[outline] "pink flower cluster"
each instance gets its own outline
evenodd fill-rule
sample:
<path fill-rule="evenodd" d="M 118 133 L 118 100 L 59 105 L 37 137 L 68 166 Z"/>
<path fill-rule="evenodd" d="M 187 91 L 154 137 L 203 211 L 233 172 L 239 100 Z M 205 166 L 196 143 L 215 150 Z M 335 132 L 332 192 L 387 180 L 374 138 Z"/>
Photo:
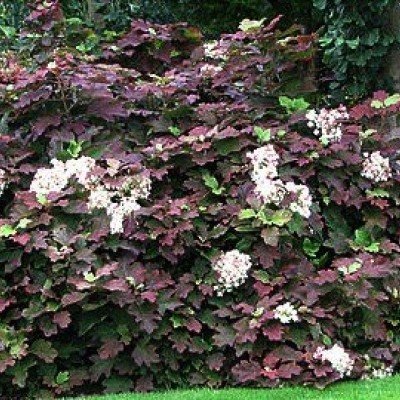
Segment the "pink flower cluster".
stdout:
<path fill-rule="evenodd" d="M 282 324 L 288 324 L 293 321 L 294 322 L 298 322 L 299 320 L 298 312 L 296 308 L 289 302 L 287 302 L 278 306 L 277 306 L 274 312 L 274 317 L 279 320 Z"/>
<path fill-rule="evenodd" d="M 342 127 L 343 129 L 342 121 L 349 119 L 349 115 L 345 106 L 341 106 L 335 109 L 330 109 L 322 108 L 318 113 L 315 109 L 310 111 L 305 115 L 308 121 L 308 125 L 310 128 L 314 128 L 314 135 L 319 136 L 321 141 L 324 145 L 328 145 L 330 143 L 339 142 L 341 139 L 343 134 Z"/>
<path fill-rule="evenodd" d="M 251 176 L 252 180 L 255 184 L 255 192 L 264 204 L 274 204 L 279 206 L 287 195 L 294 194 L 297 199 L 290 203 L 289 207 L 291 211 L 299 213 L 303 217 L 308 218 L 311 214 L 310 208 L 312 204 L 312 198 L 308 187 L 304 185 L 298 185 L 293 182 L 284 183 L 281 179 L 278 179 L 278 172 L 279 156 L 272 145 L 270 144 L 259 148 L 252 152 L 246 155 L 251 160 L 252 166 Z"/>
<path fill-rule="evenodd" d="M 131 173 L 117 178 L 116 176 L 119 172 L 120 164 L 119 160 L 108 159 L 104 176 L 100 179 L 94 172 L 96 165 L 96 161 L 89 157 L 81 157 L 64 162 L 55 159 L 51 160 L 52 168 L 40 168 L 36 173 L 30 187 L 30 191 L 35 192 L 37 196 L 46 196 L 51 192 L 59 193 L 68 185 L 71 178 L 75 178 L 79 184 L 83 186 L 85 190 L 89 191 L 88 206 L 89 210 L 100 209 L 105 209 L 110 218 L 110 233 L 123 233 L 123 220 L 134 211 L 140 210 L 140 206 L 137 200 L 149 197 L 151 186 L 151 180 L 144 174 Z"/>
<path fill-rule="evenodd" d="M 379 151 L 375 151 L 369 155 L 368 153 L 364 153 L 364 157 L 363 168 L 361 174 L 364 177 L 373 181 L 377 183 L 382 182 L 388 181 L 392 176 L 389 158 L 383 157 Z"/>
<path fill-rule="evenodd" d="M 30 191 L 35 192 L 39 196 L 46 196 L 52 192 L 57 193 L 61 192 L 68 184 L 71 178 L 75 177 L 80 184 L 85 185 L 88 183 L 89 175 L 95 164 L 95 160 L 89 157 L 81 157 L 77 159 L 72 159 L 65 162 L 55 159 L 50 160 L 51 168 L 42 168 L 38 169 L 30 186 Z"/>
<path fill-rule="evenodd" d="M 218 296 L 222 296 L 226 292 L 230 292 L 244 283 L 252 266 L 252 264 L 250 256 L 237 250 L 232 250 L 221 255 L 214 264 L 213 269 L 217 274 L 218 284 L 214 286 Z"/>
<path fill-rule="evenodd" d="M 314 354 L 314 358 L 329 362 L 334 370 L 338 372 L 342 378 L 345 376 L 350 376 L 354 366 L 354 360 L 350 356 L 345 350 L 344 348 L 337 344 L 329 349 L 324 349 L 323 347 L 319 347 Z"/>

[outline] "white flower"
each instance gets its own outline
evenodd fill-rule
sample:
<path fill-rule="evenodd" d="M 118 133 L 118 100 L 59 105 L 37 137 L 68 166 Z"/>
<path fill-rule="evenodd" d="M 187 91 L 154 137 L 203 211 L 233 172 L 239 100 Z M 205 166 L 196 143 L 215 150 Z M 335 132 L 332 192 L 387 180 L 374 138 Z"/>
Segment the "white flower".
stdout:
<path fill-rule="evenodd" d="M 344 349 L 344 348 L 337 344 L 335 344 L 331 349 L 325 349 L 320 346 L 314 354 L 314 358 L 329 362 L 334 370 L 335 370 L 339 373 L 341 377 L 350 376 L 354 366 L 354 360 L 350 356 Z"/>
<path fill-rule="evenodd" d="M 299 321 L 298 310 L 289 302 L 284 303 L 284 304 L 277 306 L 274 312 L 274 317 L 279 320 L 284 324 L 287 324 L 291 322 L 295 322 Z"/>
<path fill-rule="evenodd" d="M 222 67 L 213 65 L 211 64 L 204 64 L 200 69 L 200 73 L 202 76 L 211 77 L 222 71 Z"/>
<path fill-rule="evenodd" d="M 203 47 L 204 49 L 204 53 L 206 58 L 218 60 L 227 60 L 227 55 L 225 49 L 219 47 L 221 43 L 222 42 L 215 41 L 212 41 L 205 43 Z"/>
<path fill-rule="evenodd" d="M 213 270 L 218 274 L 218 284 L 214 288 L 217 292 L 220 297 L 226 292 L 230 292 L 235 288 L 239 287 L 245 281 L 252 266 L 251 259 L 249 255 L 242 253 L 237 250 L 232 250 L 221 255 L 213 266 Z"/>
<path fill-rule="evenodd" d="M 124 218 L 141 208 L 137 200 L 146 198 L 150 195 L 151 185 L 151 181 L 149 177 L 144 174 L 135 173 L 125 177 L 123 182 L 118 188 L 113 184 L 109 184 L 99 182 L 92 172 L 96 165 L 95 160 L 89 157 L 84 156 L 79 158 L 66 161 L 51 160 L 52 168 L 42 168 L 37 171 L 29 189 L 39 195 L 46 195 L 52 192 L 61 192 L 68 184 L 70 179 L 74 177 L 79 184 L 83 186 L 85 190 L 89 191 L 88 204 L 89 210 L 98 209 L 104 209 L 110 217 L 110 229 L 111 233 L 119 233 L 123 232 L 123 224 Z M 119 173 L 120 161 L 113 159 L 107 159 L 107 173 L 110 177 L 114 177 Z"/>
<path fill-rule="evenodd" d="M 394 371 L 394 367 L 383 362 L 379 362 L 378 360 L 371 360 L 368 354 L 365 354 L 363 358 L 365 359 L 366 363 L 364 366 L 364 372 L 361 379 L 365 380 L 376 379 L 381 379 L 392 376 Z"/>
<path fill-rule="evenodd" d="M 252 152 L 247 153 L 247 157 L 251 160 L 252 166 L 251 177 L 255 185 L 254 191 L 264 204 L 271 204 L 280 205 L 286 196 L 291 193 L 296 195 L 296 200 L 289 205 L 290 210 L 298 213 L 305 218 L 309 218 L 311 214 L 312 197 L 309 188 L 304 185 L 297 185 L 293 182 L 283 183 L 278 177 L 279 156 L 272 144 L 258 148 Z"/>
<path fill-rule="evenodd" d="M 123 223 L 125 215 L 122 210 L 117 203 L 111 203 L 107 209 L 107 213 L 110 217 L 110 230 L 111 234 L 122 233 L 123 231 Z"/>
<path fill-rule="evenodd" d="M 314 135 L 319 136 L 322 143 L 326 145 L 330 143 L 339 142 L 341 139 L 343 134 L 342 129 L 342 125 L 341 121 L 349 119 L 349 114 L 344 106 L 340 106 L 339 108 L 330 110 L 323 108 L 318 112 L 315 110 L 311 110 L 305 115 L 308 121 L 307 125 L 311 128 L 314 128 Z"/>
<path fill-rule="evenodd" d="M 91 172 L 95 166 L 95 160 L 90 157 L 83 156 L 76 159 L 71 159 L 66 161 L 65 166 L 67 173 L 71 176 L 75 176 L 79 183 L 85 186 L 88 182 L 89 176 Z"/>
<path fill-rule="evenodd" d="M 112 234 L 117 233 L 123 233 L 123 222 L 125 218 L 141 208 L 141 207 L 137 200 L 146 198 L 150 195 L 151 185 L 151 179 L 142 174 L 135 174 L 137 175 L 129 176 L 119 190 L 110 190 L 110 201 L 113 197 L 115 199 L 111 202 L 107 203 L 107 197 L 104 197 L 104 203 L 107 214 L 110 216 L 110 231 Z"/>
<path fill-rule="evenodd" d="M 102 209 L 102 208 L 106 209 L 111 203 L 112 198 L 114 194 L 112 191 L 107 190 L 104 186 L 100 185 L 98 185 L 93 188 L 90 192 L 89 198 L 88 201 L 88 208 L 91 209 Z"/>
<path fill-rule="evenodd" d="M 2 195 L 4 190 L 6 186 L 5 171 L 2 169 L 0 169 L 0 196 Z"/>
<path fill-rule="evenodd" d="M 378 379 L 382 379 L 393 375 L 393 366 L 385 367 L 384 366 L 378 369 L 373 369 L 371 374 L 372 378 Z"/>
<path fill-rule="evenodd" d="M 56 160 L 51 160 L 52 168 L 42 168 L 38 169 L 30 186 L 30 191 L 35 192 L 37 196 L 41 195 L 45 196 L 52 192 L 59 193 L 67 186 L 70 176 L 66 170 L 65 165 L 62 161 Z"/>
<path fill-rule="evenodd" d="M 251 177 L 256 184 L 258 180 L 262 181 L 266 178 L 271 179 L 277 178 L 278 174 L 277 168 L 279 164 L 279 156 L 272 144 L 266 146 L 260 147 L 252 152 L 247 153 L 247 156 L 251 161 L 253 169 Z"/>
<path fill-rule="evenodd" d="M 392 176 L 389 158 L 383 157 L 379 151 L 375 151 L 369 155 L 366 152 L 364 155 L 365 158 L 363 164 L 363 168 L 361 174 L 362 176 L 375 182 L 384 182 L 389 180 Z"/>
<path fill-rule="evenodd" d="M 95 160 L 89 157 L 84 156 L 77 159 L 72 159 L 65 162 L 65 163 L 59 160 L 54 159 L 50 161 L 52 168 L 40 168 L 36 173 L 30 187 L 30 191 L 34 192 L 38 195 L 43 195 L 45 196 L 52 192 L 61 192 L 68 184 L 70 178 L 75 177 L 81 185 L 87 185 L 88 178 L 91 171 L 95 165 Z"/>
<path fill-rule="evenodd" d="M 163 150 L 163 144 L 161 143 L 157 143 L 155 146 L 155 150 L 158 152 L 162 152 Z"/>
<path fill-rule="evenodd" d="M 297 185 L 291 181 L 286 184 L 286 190 L 297 195 L 296 201 L 291 203 L 290 206 L 291 211 L 298 213 L 305 218 L 309 218 L 311 214 L 312 198 L 310 191 L 308 187 L 304 185 Z"/>
<path fill-rule="evenodd" d="M 279 179 L 270 179 L 266 178 L 266 179 L 258 181 L 255 188 L 255 193 L 262 199 L 263 203 L 268 204 L 272 204 L 279 205 L 283 200 L 286 194 L 285 184 Z"/>
<path fill-rule="evenodd" d="M 277 168 L 279 163 L 279 156 L 272 145 L 268 145 L 259 148 L 251 152 L 247 153 L 247 156 L 251 161 L 253 169 L 252 168 L 251 177 L 256 186 L 255 188 L 255 192 L 262 200 L 266 204 L 274 204 L 279 205 L 282 201 L 285 195 L 285 188 L 283 182 L 277 178 L 278 174 Z"/>
<path fill-rule="evenodd" d="M 107 159 L 107 163 L 108 167 L 107 170 L 108 174 L 112 177 L 116 175 L 117 175 L 118 172 L 121 165 L 121 163 L 119 160 L 110 158 L 112 159 Z"/>

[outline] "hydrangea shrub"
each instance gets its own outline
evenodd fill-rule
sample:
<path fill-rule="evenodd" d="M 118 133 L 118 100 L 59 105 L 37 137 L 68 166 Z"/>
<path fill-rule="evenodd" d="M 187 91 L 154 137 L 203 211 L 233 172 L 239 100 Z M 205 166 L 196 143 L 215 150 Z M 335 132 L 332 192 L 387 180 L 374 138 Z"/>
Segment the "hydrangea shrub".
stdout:
<path fill-rule="evenodd" d="M 140 391 L 201 385 L 212 387 L 239 385 L 266 387 L 298 383 L 323 386 L 345 377 L 366 378 L 386 376 L 397 368 L 399 361 L 399 238 L 398 139 L 387 118 L 400 110 L 399 98 L 378 92 L 373 99 L 349 109 L 323 111 L 290 113 L 280 105 L 279 96 L 301 96 L 308 92 L 311 79 L 304 77 L 313 55 L 313 36 L 303 36 L 294 29 L 279 32 L 277 20 L 222 37 L 218 42 L 203 44 L 197 31 L 184 25 L 162 26 L 134 20 L 131 30 L 99 58 L 83 59 L 59 47 L 49 59 L 31 70 L 10 56 L 0 72 L 0 90 L 3 118 L 0 139 L 0 184 L 2 188 L 0 226 L 0 396 L 43 397 L 136 390 Z M 317 135 L 309 121 L 320 121 L 322 135 Z"/>

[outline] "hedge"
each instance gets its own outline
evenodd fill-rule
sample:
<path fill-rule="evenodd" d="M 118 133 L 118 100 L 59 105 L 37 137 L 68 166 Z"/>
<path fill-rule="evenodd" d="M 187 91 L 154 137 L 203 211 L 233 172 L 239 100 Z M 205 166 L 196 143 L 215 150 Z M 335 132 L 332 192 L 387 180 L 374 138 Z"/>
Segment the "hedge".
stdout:
<path fill-rule="evenodd" d="M 239 32 L 223 36 L 215 43 L 203 43 L 199 31 L 184 24 L 160 25 L 134 20 L 129 33 L 105 49 L 100 57 L 83 57 L 60 46 L 61 16 L 54 1 L 46 7 L 33 10 L 29 20 L 49 38 L 47 56 L 29 65 L 10 55 L 0 71 L 1 112 L 0 161 L 1 198 L 0 237 L 0 396 L 30 398 L 124 391 L 141 391 L 192 386 L 246 386 L 273 387 L 288 383 L 322 386 L 343 378 L 379 377 L 391 374 L 399 365 L 399 210 L 398 137 L 390 131 L 389 116 L 400 112 L 400 96 L 377 92 L 374 98 L 352 108 L 311 110 L 307 101 L 314 90 L 312 67 L 314 36 L 301 35 L 296 27 L 283 32 L 278 29 L 279 18 L 269 23 L 244 21 Z"/>

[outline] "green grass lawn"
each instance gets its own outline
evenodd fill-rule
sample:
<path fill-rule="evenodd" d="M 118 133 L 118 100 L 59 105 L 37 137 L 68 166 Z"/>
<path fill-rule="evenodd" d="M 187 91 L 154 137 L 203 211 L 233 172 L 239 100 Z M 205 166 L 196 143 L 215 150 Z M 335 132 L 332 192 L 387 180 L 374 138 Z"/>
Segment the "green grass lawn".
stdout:
<path fill-rule="evenodd" d="M 164 393 L 144 394 L 131 394 L 113 395 L 88 397 L 87 400 L 312 400 L 316 399 L 321 400 L 400 400 L 400 374 L 399 376 L 378 380 L 350 382 L 342 383 L 331 386 L 323 390 L 300 388 L 266 389 L 237 389 L 219 390 L 199 389 L 195 390 L 173 391 Z"/>

